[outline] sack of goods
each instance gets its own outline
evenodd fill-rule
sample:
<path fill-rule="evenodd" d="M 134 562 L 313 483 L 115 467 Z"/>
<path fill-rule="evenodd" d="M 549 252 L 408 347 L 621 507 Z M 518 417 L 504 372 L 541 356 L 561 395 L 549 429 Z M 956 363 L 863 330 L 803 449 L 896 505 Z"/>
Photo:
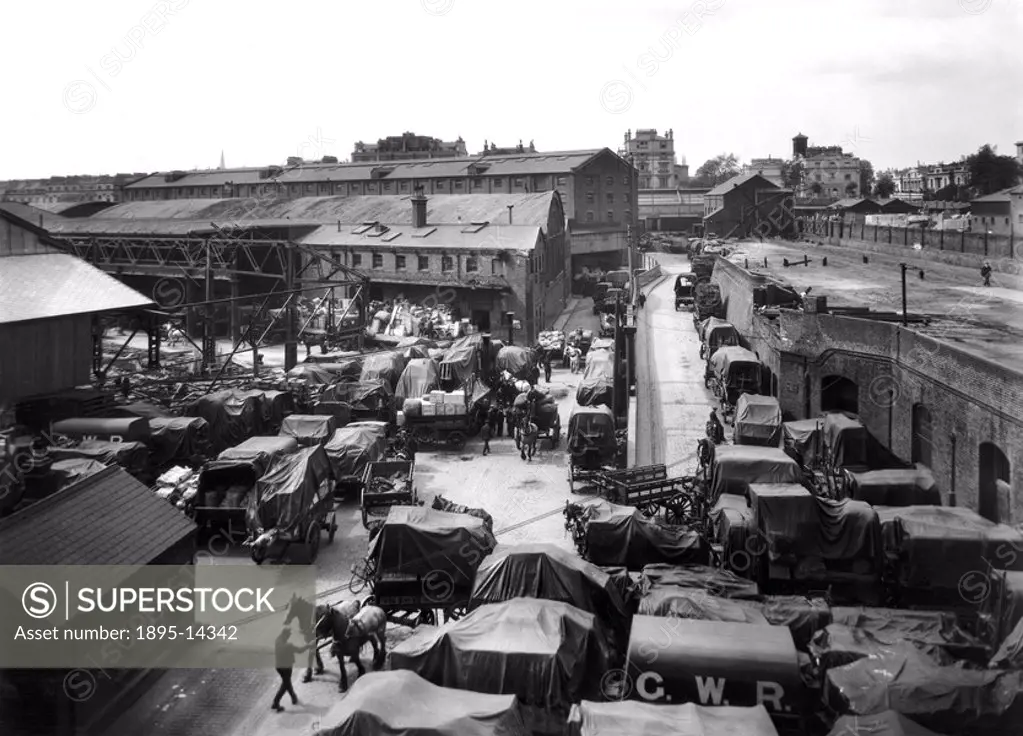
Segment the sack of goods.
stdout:
<path fill-rule="evenodd" d="M 405 399 L 401 411 L 405 417 L 415 417 L 422 416 L 423 412 L 423 399 L 414 398 L 412 399 Z"/>

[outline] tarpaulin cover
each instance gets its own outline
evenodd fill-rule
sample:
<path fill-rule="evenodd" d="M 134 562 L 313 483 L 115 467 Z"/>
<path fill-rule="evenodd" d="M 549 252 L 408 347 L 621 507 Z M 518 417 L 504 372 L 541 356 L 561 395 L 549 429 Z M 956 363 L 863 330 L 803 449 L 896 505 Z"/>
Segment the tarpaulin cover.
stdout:
<path fill-rule="evenodd" d="M 594 355 L 594 359 L 602 357 L 599 351 L 606 351 L 608 360 L 612 357 L 614 352 L 614 340 L 611 338 L 596 338 L 592 342 L 588 356 L 591 354 Z"/>
<path fill-rule="evenodd" d="M 759 551 L 759 546 L 753 547 L 757 542 L 748 543 L 752 528 L 752 512 L 748 505 L 745 497 L 731 494 L 722 494 L 709 513 L 709 518 L 712 525 L 714 541 L 723 547 L 724 560 L 729 561 L 736 555 L 749 554 L 747 547 Z"/>
<path fill-rule="evenodd" d="M 744 348 L 736 346 L 726 346 L 718 349 L 711 356 L 709 361 L 714 373 L 724 384 L 735 368 L 743 369 L 747 366 L 755 366 L 759 371 L 760 361 L 754 353 Z"/>
<path fill-rule="evenodd" d="M 724 493 L 739 495 L 745 495 L 751 483 L 781 483 L 785 484 L 798 483 L 803 479 L 803 473 L 798 464 L 781 449 L 755 446 L 732 446 L 718 446 L 713 455 L 710 495 L 715 502 Z"/>
<path fill-rule="evenodd" d="M 103 463 L 107 465 L 116 464 L 128 470 L 137 470 L 142 469 L 146 466 L 149 456 L 149 449 L 141 442 L 113 442 L 94 440 L 85 440 L 76 447 L 50 447 L 49 452 L 50 457 L 55 461 L 74 459 L 88 459 Z"/>
<path fill-rule="evenodd" d="M 637 613 L 641 615 L 755 624 L 766 625 L 769 621 L 752 601 L 737 600 L 712 595 L 705 590 L 699 589 L 661 586 L 650 589 L 640 599 Z"/>
<path fill-rule="evenodd" d="M 745 707 L 727 706 L 702 706 L 691 703 L 679 705 L 663 705 L 630 700 L 612 702 L 585 701 L 573 706 L 568 722 L 568 736 L 777 736 L 778 732 L 764 706 Z"/>
<path fill-rule="evenodd" d="M 738 345 L 739 333 L 731 323 L 716 317 L 709 317 L 700 323 L 698 328 L 700 340 L 707 343 L 712 352 L 720 346 L 725 345 Z"/>
<path fill-rule="evenodd" d="M 293 453 L 298 450 L 299 446 L 296 440 L 290 437 L 267 437 L 261 436 L 251 438 L 234 447 L 224 450 L 217 456 L 217 460 L 255 460 L 265 456 L 271 461 L 282 455 Z"/>
<path fill-rule="evenodd" d="M 323 383 L 329 383 L 338 381 L 345 382 L 357 382 L 362 374 L 363 366 L 363 356 L 326 361 L 319 360 L 314 363 L 308 361 L 295 367 L 296 369 L 304 365 L 312 365 L 321 370 L 330 378 Z"/>
<path fill-rule="evenodd" d="M 618 590 L 607 573 L 573 553 L 551 544 L 522 544 L 518 545 L 499 545 L 480 565 L 476 573 L 470 606 L 504 602 L 516 598 L 531 598 L 560 601 L 594 614 L 613 630 L 624 634 L 627 629 L 627 612 Z"/>
<path fill-rule="evenodd" d="M 992 522 L 964 507 L 910 506 L 901 508 L 880 507 L 876 509 L 880 518 L 884 548 L 887 555 L 898 560 L 898 581 L 904 587 L 916 589 L 957 589 L 964 575 L 971 572 L 987 570 L 989 565 L 996 569 L 1010 568 L 1017 571 L 1023 568 L 1023 555 L 998 554 L 1000 549 L 1023 549 L 1023 534 L 1017 529 Z"/>
<path fill-rule="evenodd" d="M 421 398 L 432 390 L 436 390 L 439 386 L 439 370 L 436 362 L 428 358 L 416 358 L 409 360 L 397 383 L 394 393 L 396 405 L 400 405 L 407 399 Z"/>
<path fill-rule="evenodd" d="M 303 363 L 295 366 L 287 372 L 287 380 L 296 382 L 300 382 L 310 385 L 328 385 L 338 380 L 338 375 L 326 369 L 322 364 L 310 363 Z"/>
<path fill-rule="evenodd" d="M 1011 669 L 1016 670 L 1023 669 L 1023 619 L 1021 619 L 1001 643 L 989 663 L 988 667 L 994 669 Z"/>
<path fill-rule="evenodd" d="M 200 417 L 169 417 L 167 418 L 153 418 L 149 420 L 151 432 L 151 459 L 156 467 L 160 467 L 168 463 L 176 461 L 187 462 L 196 457 L 207 457 L 211 451 L 208 433 L 208 423 Z"/>
<path fill-rule="evenodd" d="M 786 445 L 792 448 L 801 456 L 803 465 L 809 467 L 814 466 L 818 458 L 823 452 L 822 421 L 818 419 L 809 419 L 787 422 L 783 423 L 783 430 Z"/>
<path fill-rule="evenodd" d="M 119 441 L 147 441 L 151 435 L 151 427 L 148 419 L 139 417 L 124 418 L 77 417 L 54 422 L 51 426 L 51 434 L 62 435 L 75 439 L 87 438 L 108 440 L 116 436 Z"/>
<path fill-rule="evenodd" d="M 828 736 L 942 736 L 922 726 L 894 710 L 887 710 L 874 715 L 848 715 L 838 718 Z"/>
<path fill-rule="evenodd" d="M 506 602 L 482 606 L 462 619 L 438 628 L 419 630 L 391 651 L 391 668 L 411 670 L 427 680 L 441 686 L 492 693 L 515 694 L 523 705 L 568 710 L 573 702 L 598 696 L 601 677 L 608 671 L 611 652 L 604 630 L 594 615 L 562 602 L 517 597 Z"/>
<path fill-rule="evenodd" d="M 878 506 L 901 507 L 915 505 L 942 505 L 940 492 L 930 471 L 923 467 L 908 469 L 895 469 L 877 470 L 860 473 L 848 471 L 849 484 L 848 491 L 850 497 Z"/>
<path fill-rule="evenodd" d="M 359 410 L 375 410 L 381 406 L 388 406 L 393 399 L 393 392 L 389 384 L 380 381 L 367 383 L 363 382 L 341 383 L 331 385 L 320 399 L 327 401 L 335 401 L 345 403 Z"/>
<path fill-rule="evenodd" d="M 870 470 L 878 470 L 890 468 L 906 468 L 907 464 L 900 460 L 868 431 L 859 419 L 841 412 L 831 412 L 824 415 L 822 432 L 832 465 L 838 467 L 850 466 Z"/>
<path fill-rule="evenodd" d="M 361 373 L 359 379 L 359 383 L 372 383 L 378 381 L 385 383 L 393 390 L 406 366 L 407 360 L 401 351 L 368 354 L 364 358 Z"/>
<path fill-rule="evenodd" d="M 356 351 L 330 351 L 326 353 L 312 353 L 307 356 L 304 361 L 306 363 L 327 363 L 342 364 L 346 363 L 351 359 L 355 359 L 360 361 L 360 369 L 355 371 L 356 377 L 361 370 L 361 354 Z"/>
<path fill-rule="evenodd" d="M 751 444 L 778 447 L 782 442 L 782 414 L 779 403 L 774 397 L 749 394 L 743 394 L 737 399 L 734 423 L 734 440 L 736 444 Z"/>
<path fill-rule="evenodd" d="M 1004 571 L 998 576 L 1003 579 L 999 586 L 1000 590 L 999 599 L 1002 609 L 1001 621 L 1002 631 L 1008 631 L 1014 628 L 1019 621 L 1023 619 L 1023 573 L 1014 571 Z M 1013 553 L 1021 553 L 1023 550 L 1013 549 Z"/>
<path fill-rule="evenodd" d="M 59 477 L 60 488 L 64 488 L 105 469 L 106 465 L 96 460 L 84 458 L 74 458 L 54 462 L 51 467 L 51 471 Z"/>
<path fill-rule="evenodd" d="M 242 401 L 254 397 L 259 403 L 261 414 L 260 430 L 278 426 L 286 415 L 294 411 L 294 397 L 289 391 L 253 389 L 247 390 L 234 390 L 236 401 Z"/>
<path fill-rule="evenodd" d="M 892 709 L 912 718 L 925 726 L 937 728 L 946 733 L 960 733 L 973 727 L 981 731 L 981 725 L 1007 727 L 1018 722 L 1020 707 L 1018 702 L 1023 694 L 1023 672 L 1008 672 L 993 670 L 972 670 L 938 665 L 924 654 L 907 646 L 878 657 L 864 658 L 847 665 L 830 669 L 826 676 L 826 698 L 830 706 L 846 714 L 869 715 Z"/>
<path fill-rule="evenodd" d="M 595 500 L 581 504 L 586 510 L 587 558 L 596 565 L 625 567 L 630 570 L 638 570 L 649 564 L 658 563 L 677 564 L 706 562 L 709 556 L 709 549 L 705 540 L 696 532 L 677 526 L 665 524 L 645 516 L 635 507 L 621 506 L 604 501 Z"/>
<path fill-rule="evenodd" d="M 480 367 L 480 358 L 483 345 L 482 334 L 476 333 L 458 339 L 445 352 L 440 364 L 440 375 L 443 380 L 455 380 L 459 383 L 465 383 Z"/>
<path fill-rule="evenodd" d="M 175 416 L 168 408 L 147 402 L 135 402 L 130 404 L 122 405 L 117 406 L 110 410 L 109 414 L 119 416 L 136 416 L 146 418 L 151 420 L 155 418 L 170 418 Z"/>
<path fill-rule="evenodd" d="M 591 347 L 590 351 L 587 353 L 585 361 L 586 366 L 593 364 L 605 364 L 610 367 L 613 366 L 614 358 L 614 352 L 612 347 Z M 600 343 L 599 339 L 594 343 Z"/>
<path fill-rule="evenodd" d="M 754 599 L 759 597 L 759 589 L 756 583 L 740 577 L 731 571 L 700 564 L 676 565 L 659 563 L 646 565 L 642 570 L 641 589 L 644 593 L 654 587 L 671 586 L 701 589 L 718 596 L 733 599 Z"/>
<path fill-rule="evenodd" d="M 529 348 L 514 346 L 504 346 L 498 353 L 496 359 L 496 371 L 506 371 L 515 378 L 524 380 L 529 378 L 533 368 L 536 364 L 537 358 L 533 350 Z"/>
<path fill-rule="evenodd" d="M 459 689 L 438 687 L 407 670 L 393 670 L 382 672 L 371 672 L 359 677 L 348 694 L 320 719 L 321 723 L 337 724 L 315 732 L 314 736 L 532 736 L 525 724 L 519 703 L 514 695 L 491 695 Z"/>
<path fill-rule="evenodd" d="M 302 446 L 307 446 L 325 443 L 333 434 L 336 428 L 336 421 L 334 417 L 329 415 L 309 415 L 293 414 L 284 419 L 278 435 L 293 438 Z"/>
<path fill-rule="evenodd" d="M 399 572 L 403 575 L 428 575 L 433 571 L 442 570 L 448 575 L 455 586 L 470 589 L 479 563 L 496 545 L 496 539 L 487 529 L 484 521 L 468 514 L 449 513 L 418 506 L 392 506 L 379 534 L 371 542 L 369 556 L 376 560 L 378 572 Z"/>
<path fill-rule="evenodd" d="M 568 443 L 570 448 L 595 447 L 609 453 L 615 452 L 616 444 L 614 415 L 607 405 L 588 407 L 578 407 L 574 408 L 569 420 Z"/>
<path fill-rule="evenodd" d="M 263 425 L 263 410 L 261 398 L 257 395 L 241 396 L 239 392 L 228 390 L 200 397 L 185 409 L 184 415 L 202 417 L 208 424 L 209 437 L 213 452 L 219 452 L 259 433 Z"/>
<path fill-rule="evenodd" d="M 336 480 L 349 476 L 361 477 L 368 463 L 380 461 L 387 452 L 386 426 L 379 423 L 375 426 L 368 423 L 356 423 L 337 429 L 324 447 L 330 463 L 333 476 Z"/>
<path fill-rule="evenodd" d="M 610 406 L 613 400 L 614 376 L 614 369 L 613 358 L 608 360 L 598 359 L 588 361 L 581 380 L 577 389 L 576 399 L 579 406 Z M 598 355 L 606 351 L 598 351 Z"/>
<path fill-rule="evenodd" d="M 814 634 L 830 624 L 832 619 L 832 610 L 828 605 L 827 601 L 821 598 L 808 598 L 801 596 L 766 596 L 755 604 L 770 624 L 788 627 L 791 633 L 797 648 L 801 651 L 806 651 Z"/>
<path fill-rule="evenodd" d="M 399 351 L 402 357 L 407 361 L 418 359 L 430 359 L 430 349 L 429 345 L 417 344 L 418 345 L 405 346 Z"/>
<path fill-rule="evenodd" d="M 831 611 L 833 623 L 868 631 L 880 643 L 890 645 L 905 642 L 911 643 L 932 656 L 940 657 L 946 647 L 978 646 L 979 642 L 958 626 L 955 614 L 946 612 L 893 609 L 870 607 L 833 607 Z"/>
<path fill-rule="evenodd" d="M 273 528 L 283 531 L 300 531 L 297 527 L 312 520 L 309 511 L 329 490 L 323 483 L 330 477 L 330 465 L 322 447 L 301 448 L 294 453 L 280 456 L 273 462 L 267 472 L 257 481 L 255 493 L 249 494 L 250 503 L 245 517 L 250 531 L 259 532 Z"/>

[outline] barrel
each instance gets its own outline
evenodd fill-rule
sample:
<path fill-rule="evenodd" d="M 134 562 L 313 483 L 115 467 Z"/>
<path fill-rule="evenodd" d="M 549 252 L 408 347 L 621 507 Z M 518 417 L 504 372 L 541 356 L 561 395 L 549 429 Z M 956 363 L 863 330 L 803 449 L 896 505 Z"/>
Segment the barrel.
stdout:
<path fill-rule="evenodd" d="M 410 398 L 403 401 L 402 412 L 405 417 L 417 417 L 422 415 L 422 400 L 418 398 Z"/>

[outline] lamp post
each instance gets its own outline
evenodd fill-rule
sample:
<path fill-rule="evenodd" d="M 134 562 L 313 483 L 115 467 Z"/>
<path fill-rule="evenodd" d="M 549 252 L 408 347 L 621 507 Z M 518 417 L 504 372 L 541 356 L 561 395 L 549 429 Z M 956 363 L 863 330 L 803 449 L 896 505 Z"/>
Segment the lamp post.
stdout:
<path fill-rule="evenodd" d="M 906 277 L 908 265 L 905 263 L 900 263 L 901 275 L 902 303 L 902 326 L 908 326 L 907 300 L 907 292 Z"/>

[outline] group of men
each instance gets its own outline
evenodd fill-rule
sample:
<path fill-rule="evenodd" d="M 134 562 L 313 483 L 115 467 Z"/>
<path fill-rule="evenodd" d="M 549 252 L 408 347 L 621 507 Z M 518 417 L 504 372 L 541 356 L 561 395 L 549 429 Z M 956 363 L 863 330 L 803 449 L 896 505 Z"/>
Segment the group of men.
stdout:
<path fill-rule="evenodd" d="M 503 408 L 495 404 L 490 407 L 481 430 L 481 437 L 483 441 L 482 455 L 486 456 L 491 453 L 490 441 L 495 437 L 501 438 L 506 424 L 509 438 L 514 438 L 517 430 L 520 437 L 520 456 L 523 461 L 531 462 L 535 454 L 538 440 L 539 430 L 536 424 L 530 418 L 532 412 L 527 413 L 516 425 L 517 418 L 514 411 L 511 407 Z"/>

